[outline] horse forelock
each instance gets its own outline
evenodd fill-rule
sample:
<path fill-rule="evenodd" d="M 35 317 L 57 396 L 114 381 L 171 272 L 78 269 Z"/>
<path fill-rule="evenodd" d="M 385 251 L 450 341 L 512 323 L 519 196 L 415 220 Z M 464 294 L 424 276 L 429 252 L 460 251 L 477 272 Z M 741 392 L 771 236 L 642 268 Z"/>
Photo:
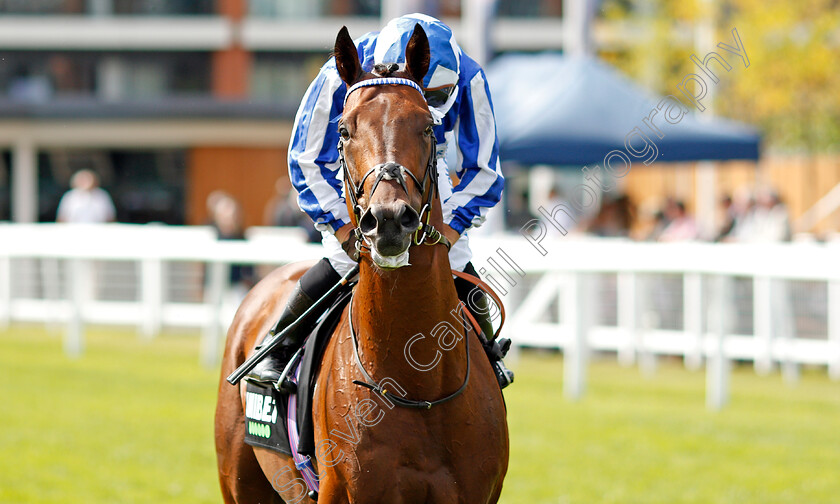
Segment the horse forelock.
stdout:
<path fill-rule="evenodd" d="M 373 74 L 379 77 L 391 77 L 396 72 L 400 70 L 400 65 L 396 63 L 381 63 L 374 65 Z"/>

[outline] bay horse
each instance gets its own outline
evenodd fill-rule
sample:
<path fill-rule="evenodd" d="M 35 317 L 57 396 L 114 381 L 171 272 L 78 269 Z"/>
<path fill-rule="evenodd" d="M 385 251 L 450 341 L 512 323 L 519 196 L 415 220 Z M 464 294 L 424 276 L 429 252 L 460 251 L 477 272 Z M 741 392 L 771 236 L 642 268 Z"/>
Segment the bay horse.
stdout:
<path fill-rule="evenodd" d="M 389 78 L 363 71 L 356 48 L 345 26 L 338 34 L 334 53 L 337 70 L 349 89 L 339 129 L 348 208 L 363 247 L 357 286 L 324 353 L 312 402 L 320 490 L 317 501 L 321 504 L 497 503 L 507 469 L 509 451 L 505 404 L 491 366 L 470 324 L 458 325 L 452 317 L 465 311 L 457 296 L 447 251 L 436 229 L 443 225 L 441 203 L 437 193 L 434 122 L 420 88 L 430 60 L 428 38 L 418 25 L 407 44 L 404 67 L 388 65 Z M 245 444 L 244 382 L 234 387 L 224 379 L 252 353 L 255 345 L 278 318 L 293 285 L 311 264 L 297 264 L 280 267 L 254 286 L 237 311 L 227 336 L 216 414 L 215 435 L 220 483 L 225 503 L 312 503 L 291 457 Z M 448 334 L 440 330 L 442 321 L 450 321 Z M 424 239 L 417 240 L 416 230 L 424 228 Z"/>

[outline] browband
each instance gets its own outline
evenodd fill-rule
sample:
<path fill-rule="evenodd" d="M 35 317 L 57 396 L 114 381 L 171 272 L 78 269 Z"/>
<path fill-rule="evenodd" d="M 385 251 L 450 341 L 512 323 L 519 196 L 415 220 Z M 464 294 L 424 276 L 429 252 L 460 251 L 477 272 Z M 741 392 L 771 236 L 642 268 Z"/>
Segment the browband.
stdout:
<path fill-rule="evenodd" d="M 420 86 L 414 81 L 406 78 L 392 77 L 381 77 L 361 81 L 351 86 L 347 91 L 344 100 L 344 104 L 346 107 L 346 101 L 350 94 L 361 88 L 370 86 L 387 85 L 405 85 L 414 88 L 423 95 L 423 92 Z"/>

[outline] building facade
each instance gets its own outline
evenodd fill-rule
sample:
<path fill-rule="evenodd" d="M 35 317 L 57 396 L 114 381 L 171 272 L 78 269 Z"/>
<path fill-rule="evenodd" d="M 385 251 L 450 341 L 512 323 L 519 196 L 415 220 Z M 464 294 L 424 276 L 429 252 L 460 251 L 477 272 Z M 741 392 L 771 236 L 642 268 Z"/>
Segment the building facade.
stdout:
<path fill-rule="evenodd" d="M 556 49 L 562 47 L 561 0 L 499 1 L 495 6 L 497 18 L 488 24 L 493 3 L 485 0 L 318 0 L 310 2 L 291 0 L 0 0 L 0 219 L 24 222 L 53 221 L 59 200 L 75 170 L 93 168 L 115 200 L 119 222 L 165 222 L 173 224 L 199 224 L 207 220 L 205 198 L 215 189 L 227 190 L 243 204 L 245 225 L 264 225 L 264 206 L 274 195 L 278 179 L 287 179 L 286 152 L 294 114 L 306 87 L 328 57 L 337 29 L 346 24 L 354 36 L 381 27 L 382 19 L 419 9 L 447 20 L 468 52 L 481 54 L 485 42 L 498 51 Z"/>

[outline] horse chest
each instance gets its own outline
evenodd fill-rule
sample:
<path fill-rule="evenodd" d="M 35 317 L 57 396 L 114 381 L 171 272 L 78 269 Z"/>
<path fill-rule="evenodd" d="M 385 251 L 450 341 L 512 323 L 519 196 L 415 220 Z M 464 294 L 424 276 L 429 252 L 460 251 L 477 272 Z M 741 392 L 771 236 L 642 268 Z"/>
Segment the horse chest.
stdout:
<path fill-rule="evenodd" d="M 326 478 L 338 481 L 354 499 L 349 502 L 423 503 L 461 502 L 474 503 L 487 502 L 492 489 L 492 484 L 504 470 L 499 463 L 498 454 L 506 451 L 506 436 L 488 419 L 464 418 L 456 405 L 439 407 L 429 411 L 391 407 L 383 400 L 367 393 L 364 398 L 348 405 L 348 397 L 336 400 L 338 396 L 324 399 L 326 415 L 319 434 L 335 443 L 329 467 L 324 467 Z"/>
<path fill-rule="evenodd" d="M 472 503 L 487 502 L 493 483 L 505 469 L 493 463 L 506 448 L 506 435 L 491 417 L 475 417 L 475 406 L 487 400 L 470 391 L 454 401 L 426 411 L 398 407 L 384 398 L 352 383 L 355 376 L 355 363 L 336 355 L 334 347 L 327 350 L 326 358 L 334 357 L 334 365 L 324 371 L 319 380 L 316 438 L 329 441 L 334 446 L 326 460 L 318 459 L 327 481 L 334 481 L 354 498 L 348 502 L 387 503 L 465 502 Z"/>

